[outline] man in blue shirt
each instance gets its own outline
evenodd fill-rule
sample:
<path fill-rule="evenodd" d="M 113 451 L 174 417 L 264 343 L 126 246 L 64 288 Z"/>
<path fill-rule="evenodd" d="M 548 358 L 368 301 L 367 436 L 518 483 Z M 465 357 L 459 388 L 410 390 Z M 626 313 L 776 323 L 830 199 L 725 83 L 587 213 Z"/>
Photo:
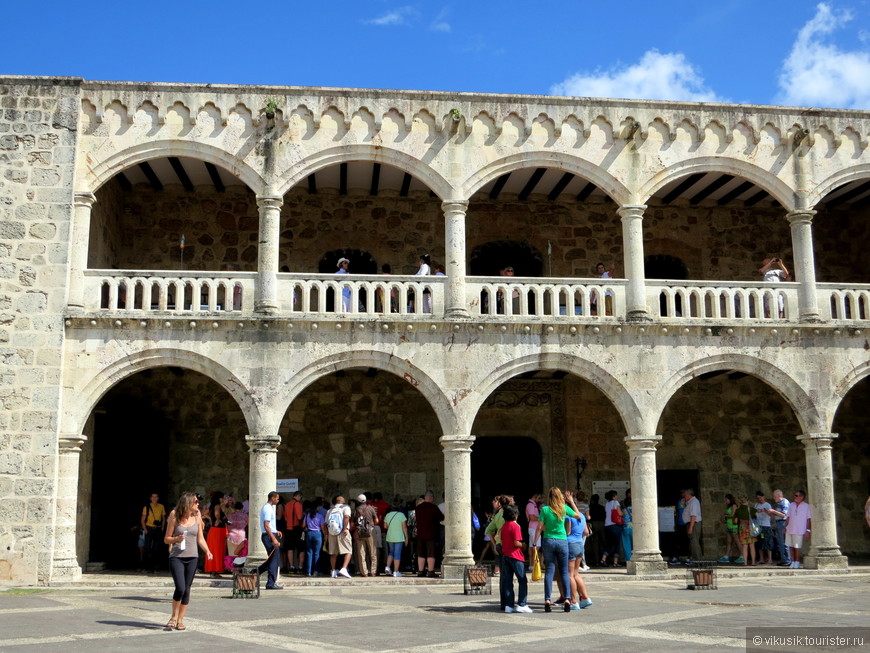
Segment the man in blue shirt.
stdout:
<path fill-rule="evenodd" d="M 774 504 L 773 508 L 768 514 L 775 516 L 777 542 L 780 553 L 780 561 L 777 566 L 790 566 L 791 562 L 790 551 L 785 542 L 786 520 L 789 511 L 790 503 L 783 495 L 781 490 L 777 489 L 773 491 Z"/>

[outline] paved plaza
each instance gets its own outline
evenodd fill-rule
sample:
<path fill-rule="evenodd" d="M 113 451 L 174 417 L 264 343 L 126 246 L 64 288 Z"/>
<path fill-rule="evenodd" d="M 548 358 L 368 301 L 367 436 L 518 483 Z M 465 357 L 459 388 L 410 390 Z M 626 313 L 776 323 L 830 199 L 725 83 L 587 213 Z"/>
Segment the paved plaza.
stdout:
<path fill-rule="evenodd" d="M 635 581 L 619 575 L 591 574 L 588 580 L 594 606 L 576 613 L 543 612 L 543 583 L 530 583 L 531 614 L 499 614 L 496 578 L 492 595 L 465 596 L 461 585 L 382 578 L 339 581 L 324 579 L 302 586 L 288 579 L 282 591 L 264 592 L 259 600 L 231 600 L 228 587 L 208 587 L 208 580 L 196 581 L 184 632 L 163 630 L 170 611 L 171 588 L 166 577 L 145 577 L 123 580 L 116 585 L 86 581 L 64 589 L 0 591 L 0 651 L 48 653 L 82 651 L 259 651 L 280 650 L 310 653 L 329 651 L 475 652 L 480 651 L 697 651 L 745 649 L 746 626 L 801 626 L 827 633 L 870 624 L 870 575 L 862 572 L 833 575 L 805 573 L 719 577 L 717 590 L 689 591 L 682 577 L 664 581 Z M 870 636 L 864 646 L 846 650 L 870 650 Z"/>

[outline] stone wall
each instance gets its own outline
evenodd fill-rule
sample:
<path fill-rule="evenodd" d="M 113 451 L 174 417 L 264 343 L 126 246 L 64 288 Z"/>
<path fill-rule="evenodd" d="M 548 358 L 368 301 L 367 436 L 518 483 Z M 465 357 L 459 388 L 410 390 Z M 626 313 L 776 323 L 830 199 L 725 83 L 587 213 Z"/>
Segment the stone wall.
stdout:
<path fill-rule="evenodd" d="M 79 107 L 79 79 L 30 79 L 0 78 L 0 293 L 0 503 L 0 584 L 46 582 L 50 575 L 55 514 L 53 503 L 63 342 L 64 337 L 62 315 L 65 308 L 73 179 Z"/>
<path fill-rule="evenodd" d="M 439 496 L 443 490 L 443 453 L 438 440 L 442 433 L 437 417 L 424 398 L 405 381 L 387 373 L 379 372 L 370 375 L 361 371 L 349 371 L 325 377 L 312 384 L 292 403 L 281 425 L 280 432 L 282 440 L 278 455 L 278 478 L 299 478 L 300 488 L 307 497 L 320 496 L 333 497 L 337 492 L 353 498 L 362 491 L 381 491 L 385 497 L 399 494 L 405 500 L 431 489 Z"/>
<path fill-rule="evenodd" d="M 179 237 L 185 234 L 184 268 L 196 270 L 222 270 L 229 264 L 248 272 L 257 268 L 258 211 L 254 194 L 244 186 L 229 186 L 223 194 L 208 186 L 199 186 L 191 194 L 178 185 L 167 185 L 161 192 L 141 183 L 125 193 L 112 181 L 99 190 L 93 210 L 89 262 L 91 268 L 180 269 Z M 368 251 L 378 263 L 391 263 L 395 274 L 414 274 L 420 252 L 429 252 L 436 263 L 444 260 L 444 222 L 439 199 L 424 191 L 414 191 L 404 198 L 389 190 L 375 197 L 355 188 L 344 197 L 333 189 L 320 189 L 312 196 L 305 188 L 296 187 L 287 194 L 282 208 L 280 265 L 288 265 L 292 272 L 315 272 L 323 254 L 343 247 Z M 793 270 L 790 229 L 782 209 L 763 204 L 748 208 L 741 206 L 691 206 L 685 201 L 665 206 L 651 204 L 644 217 L 645 256 L 668 255 L 683 260 L 691 280 L 760 281 L 758 270 L 765 255 L 779 254 Z M 580 203 L 568 198 L 551 202 L 539 194 L 524 202 L 505 192 L 497 201 L 480 194 L 470 202 L 467 219 L 467 251 L 469 258 L 476 246 L 495 241 L 527 242 L 543 256 L 543 275 L 548 275 L 547 242 L 552 244 L 552 276 L 589 277 L 598 261 L 616 262 L 618 276 L 623 274 L 622 230 L 615 204 L 595 199 Z M 861 251 L 842 252 L 839 225 L 845 217 L 819 219 L 813 231 L 819 253 L 819 278 L 824 281 L 869 281 L 870 273 Z"/>

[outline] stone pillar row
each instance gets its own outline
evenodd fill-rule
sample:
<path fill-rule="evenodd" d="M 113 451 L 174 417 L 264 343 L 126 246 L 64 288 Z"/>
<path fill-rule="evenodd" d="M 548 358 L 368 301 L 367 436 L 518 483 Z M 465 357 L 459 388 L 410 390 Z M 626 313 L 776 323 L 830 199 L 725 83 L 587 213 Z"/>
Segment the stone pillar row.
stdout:
<path fill-rule="evenodd" d="M 628 573 L 649 578 L 667 578 L 667 563 L 662 559 L 659 542 L 658 503 L 656 469 L 656 447 L 662 439 L 662 435 L 635 435 L 624 438 L 628 449 L 630 469 L 630 480 L 632 493 L 633 545 L 632 559 L 627 564 Z"/>
<path fill-rule="evenodd" d="M 67 304 L 70 311 L 76 312 L 84 310 L 84 271 L 87 267 L 88 249 L 92 206 L 97 200 L 91 192 L 79 192 L 74 194 L 74 209 L 72 223 L 71 246 L 69 260 L 69 279 Z"/>
<path fill-rule="evenodd" d="M 277 452 L 281 437 L 277 434 L 254 434 L 245 436 L 249 449 L 249 518 L 248 559 L 252 565 L 260 562 L 266 558 L 266 552 L 260 536 L 259 511 L 267 499 L 268 493 L 276 490 L 277 470 Z"/>
<path fill-rule="evenodd" d="M 82 570 L 77 559 L 76 541 L 79 474 L 79 466 L 81 447 L 88 438 L 82 434 L 66 434 L 60 436 L 58 444 L 57 479 L 54 526 L 54 548 L 50 582 L 78 580 L 82 574 Z"/>
<path fill-rule="evenodd" d="M 471 450 L 475 439 L 473 435 L 459 434 L 440 437 L 444 455 L 445 525 L 445 548 L 442 566 L 442 578 L 456 580 L 462 579 L 465 566 L 473 564 L 471 533 Z"/>
<path fill-rule="evenodd" d="M 255 299 L 255 311 L 267 314 L 275 314 L 279 308 L 277 289 L 277 277 L 279 258 L 280 220 L 280 213 L 284 198 L 275 196 L 258 196 L 256 199 L 259 210 L 258 274 L 258 280 Z"/>
<path fill-rule="evenodd" d="M 630 322 L 647 322 L 651 320 L 647 306 L 646 297 L 644 262 L 643 233 L 642 222 L 645 205 L 625 205 L 617 208 L 622 224 L 625 275 L 628 282 L 626 298 L 626 319 Z"/>
<path fill-rule="evenodd" d="M 442 203 L 445 219 L 445 247 L 446 259 L 445 272 L 447 276 L 445 315 L 448 319 L 459 319 L 469 317 L 468 303 L 466 296 L 466 241 L 465 218 L 468 205 L 468 201 L 446 201 Z"/>
<path fill-rule="evenodd" d="M 789 221 L 791 230 L 794 265 L 794 271 L 798 282 L 799 310 L 800 320 L 806 322 L 820 322 L 814 260 L 814 253 L 811 223 L 816 211 L 812 210 L 800 210 L 788 213 L 786 217 Z"/>

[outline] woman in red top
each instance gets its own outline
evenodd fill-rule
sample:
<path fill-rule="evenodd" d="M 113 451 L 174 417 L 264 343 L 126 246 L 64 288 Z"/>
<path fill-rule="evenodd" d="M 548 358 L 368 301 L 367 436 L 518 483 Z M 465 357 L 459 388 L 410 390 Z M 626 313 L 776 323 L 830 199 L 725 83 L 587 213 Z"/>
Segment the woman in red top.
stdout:
<path fill-rule="evenodd" d="M 518 511 L 515 505 L 508 505 L 503 508 L 503 516 L 505 521 L 500 533 L 501 545 L 502 549 L 500 579 L 499 583 L 500 589 L 501 609 L 507 613 L 519 612 L 524 613 L 531 613 L 532 609 L 527 606 L 527 581 L 525 570 L 524 546 L 521 529 L 517 523 Z M 514 603 L 514 594 L 513 581 L 515 575 L 518 582 L 518 602 Z"/>

